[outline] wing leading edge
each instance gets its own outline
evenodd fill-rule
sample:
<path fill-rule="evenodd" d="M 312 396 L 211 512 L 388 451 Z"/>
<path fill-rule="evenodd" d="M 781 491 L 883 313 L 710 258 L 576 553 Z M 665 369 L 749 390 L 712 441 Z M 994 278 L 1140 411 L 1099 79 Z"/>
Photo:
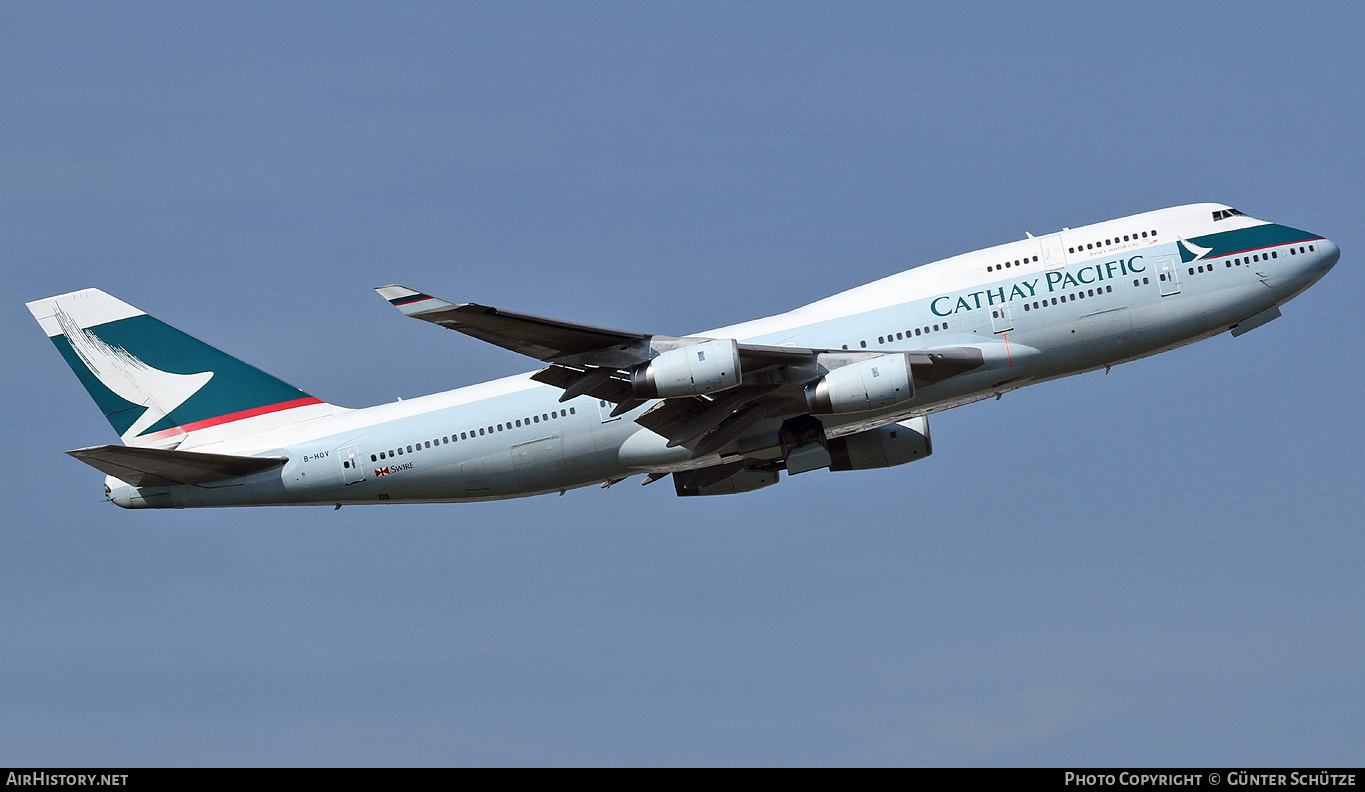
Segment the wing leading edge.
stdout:
<path fill-rule="evenodd" d="M 660 356 L 686 347 L 718 341 L 710 338 L 654 335 L 575 323 L 469 303 L 455 304 L 403 286 L 389 285 L 375 290 L 407 316 L 430 322 L 551 364 L 532 376 L 534 380 L 563 390 L 561 402 L 585 395 L 614 403 L 613 415 L 624 414 L 658 397 L 660 401 L 635 419 L 637 423 L 668 439 L 668 445 L 688 447 L 694 458 L 716 452 L 766 418 L 810 413 L 805 385 L 838 368 L 880 357 L 886 353 L 734 343 L 733 347 L 742 375 L 736 384 L 717 388 L 716 392 L 656 396 L 641 386 L 641 372 Z M 983 365 L 981 350 L 971 347 L 905 352 L 916 385 L 930 384 Z"/>

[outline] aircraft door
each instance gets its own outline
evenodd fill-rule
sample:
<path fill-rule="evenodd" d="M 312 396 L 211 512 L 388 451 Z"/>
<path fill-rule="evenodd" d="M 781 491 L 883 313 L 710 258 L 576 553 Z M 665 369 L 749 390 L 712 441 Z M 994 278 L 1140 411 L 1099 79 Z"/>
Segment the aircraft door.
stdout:
<path fill-rule="evenodd" d="M 1176 259 L 1172 257 L 1165 257 L 1154 260 L 1155 270 L 1158 275 L 1158 282 L 1162 296 L 1169 296 L 1179 293 L 1181 290 Z"/>
<path fill-rule="evenodd" d="M 605 400 L 597 399 L 601 423 L 605 423 L 613 421 L 620 420 L 621 416 L 611 416 L 611 413 L 616 406 L 616 404 Z"/>
<path fill-rule="evenodd" d="M 356 445 L 337 450 L 341 461 L 343 478 L 346 485 L 363 482 L 365 478 L 365 467 Z"/>
<path fill-rule="evenodd" d="M 1004 333 L 1012 330 L 1013 326 L 1008 303 L 1003 303 L 992 308 L 991 311 L 993 332 L 998 333 Z"/>
<path fill-rule="evenodd" d="M 1041 238 L 1042 258 L 1046 270 L 1051 271 L 1064 268 L 1066 264 L 1064 249 L 1060 234 L 1055 234 Z"/>

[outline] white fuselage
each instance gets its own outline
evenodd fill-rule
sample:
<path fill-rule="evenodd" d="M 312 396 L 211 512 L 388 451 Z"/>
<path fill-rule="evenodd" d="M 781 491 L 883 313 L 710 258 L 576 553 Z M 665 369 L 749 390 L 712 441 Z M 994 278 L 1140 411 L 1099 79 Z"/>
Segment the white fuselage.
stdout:
<path fill-rule="evenodd" d="M 828 437 L 848 435 L 996 395 L 1019 387 L 1132 360 L 1196 341 L 1265 315 L 1317 281 L 1338 259 L 1337 247 L 1321 237 L 1232 213 L 1222 204 L 1200 204 L 1156 211 L 988 248 L 925 264 L 790 311 L 696 335 L 765 345 L 873 352 L 912 351 L 972 347 L 982 351 L 984 366 L 918 389 L 913 399 L 879 412 L 820 417 Z M 677 471 L 717 464 L 718 454 L 671 462 L 622 456 L 621 449 L 636 432 L 649 432 L 633 421 L 649 404 L 612 419 L 609 404 L 584 396 L 560 404 L 561 389 L 533 382 L 528 373 L 410 400 L 358 410 L 341 410 L 232 440 L 191 434 L 179 449 L 223 454 L 288 456 L 283 468 L 224 485 L 135 488 L 110 480 L 116 504 L 202 506 L 464 501 L 516 497 L 610 482 L 638 473 Z M 755 425 L 744 437 L 745 452 L 762 454 L 763 444 L 777 445 L 778 418 Z"/>

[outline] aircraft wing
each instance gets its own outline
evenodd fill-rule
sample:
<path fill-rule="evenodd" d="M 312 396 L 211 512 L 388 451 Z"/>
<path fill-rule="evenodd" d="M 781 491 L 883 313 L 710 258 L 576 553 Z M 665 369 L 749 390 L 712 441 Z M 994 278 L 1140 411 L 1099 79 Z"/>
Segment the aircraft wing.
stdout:
<path fill-rule="evenodd" d="M 534 380 L 562 389 L 561 402 L 585 395 L 616 403 L 612 415 L 624 414 L 646 402 L 632 385 L 632 370 L 663 353 L 713 339 L 654 335 L 562 321 L 469 303 L 455 304 L 397 284 L 375 290 L 407 316 L 431 322 L 551 364 L 532 376 Z M 685 445 L 697 456 L 723 446 L 725 438 L 734 439 L 763 418 L 807 412 L 803 386 L 827 371 L 886 353 L 736 343 L 735 348 L 744 380 L 736 386 L 712 394 L 664 398 L 636 421 L 670 440 L 670 445 Z M 983 364 L 980 350 L 969 347 L 908 353 L 916 384 L 933 383 Z"/>
<path fill-rule="evenodd" d="M 244 476 L 280 467 L 288 461 L 285 457 L 245 457 L 140 447 L 105 445 L 74 450 L 66 453 L 107 474 L 138 487 L 183 484 L 201 484 Z"/>
<path fill-rule="evenodd" d="M 406 315 L 443 326 L 507 349 L 545 361 L 622 345 L 633 346 L 649 339 L 648 335 L 557 320 L 470 303 L 454 304 L 402 286 L 390 285 L 375 290 Z"/>

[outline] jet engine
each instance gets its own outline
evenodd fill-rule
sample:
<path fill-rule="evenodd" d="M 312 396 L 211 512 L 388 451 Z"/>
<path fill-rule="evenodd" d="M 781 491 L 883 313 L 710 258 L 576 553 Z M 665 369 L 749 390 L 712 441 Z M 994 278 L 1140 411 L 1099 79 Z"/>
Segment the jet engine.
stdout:
<path fill-rule="evenodd" d="M 631 379 L 634 398 L 646 399 L 701 395 L 734 387 L 743 379 L 737 341 L 733 339 L 717 339 L 666 351 L 647 363 L 633 369 Z"/>
<path fill-rule="evenodd" d="M 840 367 L 807 384 L 805 390 L 807 405 L 812 414 L 834 414 L 860 412 L 885 408 L 908 400 L 914 397 L 913 377 L 909 355 L 902 353 L 893 353 L 879 356 Z"/>
<path fill-rule="evenodd" d="M 829 467 L 833 471 L 859 470 L 892 467 L 924 458 L 932 454 L 932 443 L 926 417 L 918 417 L 903 422 L 828 440 L 827 445 L 831 461 Z"/>

